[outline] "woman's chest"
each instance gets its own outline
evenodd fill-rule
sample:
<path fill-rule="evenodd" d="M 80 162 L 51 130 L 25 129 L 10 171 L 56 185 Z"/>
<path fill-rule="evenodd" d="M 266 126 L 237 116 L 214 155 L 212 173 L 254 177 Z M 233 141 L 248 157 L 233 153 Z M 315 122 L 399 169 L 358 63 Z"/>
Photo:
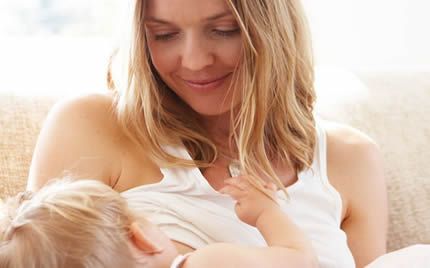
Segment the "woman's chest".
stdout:
<path fill-rule="evenodd" d="M 212 167 L 207 168 L 202 171 L 203 176 L 206 180 L 214 189 L 218 191 L 220 189 L 224 186 L 224 180 L 225 180 L 231 177 L 228 166 L 229 164 L 227 161 L 217 160 Z M 275 172 L 283 185 L 287 187 L 295 183 L 298 179 L 296 173 L 290 168 L 283 166 L 275 166 L 274 168 Z"/>

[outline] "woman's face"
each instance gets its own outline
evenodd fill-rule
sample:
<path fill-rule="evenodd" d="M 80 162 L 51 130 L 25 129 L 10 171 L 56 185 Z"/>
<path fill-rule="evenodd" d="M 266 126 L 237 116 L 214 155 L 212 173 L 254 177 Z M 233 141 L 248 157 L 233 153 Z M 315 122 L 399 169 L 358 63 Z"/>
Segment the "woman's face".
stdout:
<path fill-rule="evenodd" d="M 148 0 L 145 16 L 145 28 L 152 61 L 160 76 L 169 87 L 194 110 L 202 115 L 218 115 L 226 112 L 231 108 L 232 92 L 229 87 L 234 72 L 239 63 L 242 49 L 242 42 L 240 29 L 225 0 Z"/>

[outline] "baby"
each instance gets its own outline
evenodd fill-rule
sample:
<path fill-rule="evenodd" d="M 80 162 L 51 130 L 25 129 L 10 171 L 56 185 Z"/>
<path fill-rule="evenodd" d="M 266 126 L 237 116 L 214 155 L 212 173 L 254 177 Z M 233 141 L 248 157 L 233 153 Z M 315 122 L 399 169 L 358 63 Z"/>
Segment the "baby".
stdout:
<path fill-rule="evenodd" d="M 246 223 L 256 227 L 260 231 L 269 247 L 255 247 L 221 243 L 208 245 L 183 256 L 179 254 L 173 242 L 160 230 L 143 217 L 132 212 L 121 195 L 106 185 L 94 180 L 75 180 L 65 179 L 51 182 L 36 193 L 23 192 L 1 204 L 0 215 L 0 268 L 34 268 L 38 267 L 51 268 L 69 268 L 169 267 L 195 268 L 200 267 L 283 267 L 287 264 L 291 267 L 317 267 L 317 261 L 310 242 L 299 228 L 281 210 L 276 202 L 275 186 L 268 184 L 263 186 L 264 191 L 256 189 L 242 176 L 226 180 L 226 185 L 221 191 L 236 200 L 235 210 L 238 217 Z"/>

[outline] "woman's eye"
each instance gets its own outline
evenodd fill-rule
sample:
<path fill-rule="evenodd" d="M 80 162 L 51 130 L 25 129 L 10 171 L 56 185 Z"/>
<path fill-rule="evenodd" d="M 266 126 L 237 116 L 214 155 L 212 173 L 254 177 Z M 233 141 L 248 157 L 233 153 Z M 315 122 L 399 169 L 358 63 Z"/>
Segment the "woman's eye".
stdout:
<path fill-rule="evenodd" d="M 220 36 L 224 37 L 228 37 L 236 35 L 240 33 L 240 28 L 234 28 L 236 29 L 226 30 L 221 30 L 217 29 L 213 30 L 214 33 Z"/>
<path fill-rule="evenodd" d="M 164 34 L 154 34 L 154 39 L 157 41 L 168 41 L 172 39 L 176 36 L 176 33 L 168 33 Z"/>

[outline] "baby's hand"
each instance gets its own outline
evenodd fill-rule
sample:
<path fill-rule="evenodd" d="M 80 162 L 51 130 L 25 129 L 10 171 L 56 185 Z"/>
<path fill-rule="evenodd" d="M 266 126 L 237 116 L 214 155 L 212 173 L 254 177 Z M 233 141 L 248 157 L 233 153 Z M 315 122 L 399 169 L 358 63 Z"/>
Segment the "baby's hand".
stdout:
<path fill-rule="evenodd" d="M 236 213 L 240 220 L 250 225 L 255 226 L 258 218 L 264 211 L 274 209 L 279 209 L 279 206 L 276 202 L 276 186 L 272 183 L 266 183 L 264 187 L 268 196 L 254 186 L 247 180 L 245 176 L 239 176 L 225 180 L 225 186 L 219 191 L 222 193 L 227 194 L 237 201 L 235 208 Z"/>

